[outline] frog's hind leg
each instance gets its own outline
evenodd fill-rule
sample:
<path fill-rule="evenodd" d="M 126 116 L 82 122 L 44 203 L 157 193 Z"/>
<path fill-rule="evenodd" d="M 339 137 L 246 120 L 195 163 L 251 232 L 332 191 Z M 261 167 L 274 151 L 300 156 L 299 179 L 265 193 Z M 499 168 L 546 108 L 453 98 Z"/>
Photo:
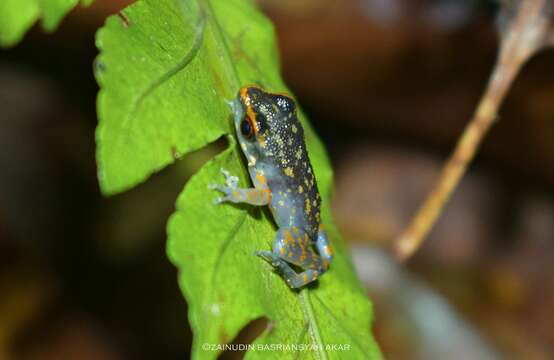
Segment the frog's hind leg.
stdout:
<path fill-rule="evenodd" d="M 256 254 L 271 262 L 274 267 L 278 268 L 286 282 L 293 288 L 299 288 L 317 279 L 321 273 L 326 270 L 322 260 L 312 248 L 310 240 L 307 234 L 295 227 L 280 229 L 277 234 L 272 251 L 260 251 Z M 302 267 L 305 271 L 298 273 L 288 264 L 290 263 Z"/>
<path fill-rule="evenodd" d="M 321 223 L 319 226 L 318 234 L 315 245 L 316 245 L 319 254 L 322 259 L 323 272 L 327 270 L 333 258 L 333 249 L 330 243 L 326 232 L 323 225 Z"/>

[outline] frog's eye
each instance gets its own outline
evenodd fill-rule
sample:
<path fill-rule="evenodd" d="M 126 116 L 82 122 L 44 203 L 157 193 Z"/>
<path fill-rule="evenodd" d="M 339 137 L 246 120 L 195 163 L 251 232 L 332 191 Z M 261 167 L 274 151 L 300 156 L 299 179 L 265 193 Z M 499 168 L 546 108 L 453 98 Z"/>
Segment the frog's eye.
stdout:
<path fill-rule="evenodd" d="M 244 137 L 249 138 L 253 135 L 253 124 L 252 124 L 250 119 L 248 117 L 244 119 L 243 119 L 240 125 L 240 130 L 241 132 Z"/>

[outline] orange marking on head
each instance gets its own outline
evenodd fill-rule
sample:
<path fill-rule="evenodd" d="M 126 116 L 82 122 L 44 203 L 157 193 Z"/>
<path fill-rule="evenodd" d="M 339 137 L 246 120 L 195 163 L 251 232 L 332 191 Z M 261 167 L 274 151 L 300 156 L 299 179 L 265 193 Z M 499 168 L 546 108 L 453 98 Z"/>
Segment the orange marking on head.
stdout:
<path fill-rule="evenodd" d="M 255 87 L 253 86 L 247 86 L 241 88 L 239 93 L 242 100 L 242 101 L 246 107 L 246 115 L 250 123 L 253 127 L 255 135 L 256 134 L 257 134 L 259 130 L 258 125 L 256 121 L 256 114 L 252 106 L 252 100 L 249 95 L 248 92 L 249 89 Z"/>
<path fill-rule="evenodd" d="M 319 231 L 324 231 L 325 229 L 323 228 L 325 228 L 323 224 L 319 224 Z M 319 213 L 318 214 L 319 216 Z"/>

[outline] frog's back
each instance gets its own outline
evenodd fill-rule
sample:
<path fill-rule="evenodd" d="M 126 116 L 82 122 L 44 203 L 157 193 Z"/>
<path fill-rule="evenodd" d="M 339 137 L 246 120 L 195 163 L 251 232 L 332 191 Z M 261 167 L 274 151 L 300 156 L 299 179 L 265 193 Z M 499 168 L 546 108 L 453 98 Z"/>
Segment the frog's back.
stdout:
<path fill-rule="evenodd" d="M 310 163 L 306 147 L 303 128 L 297 117 L 293 100 L 284 96 L 268 94 L 273 97 L 271 101 L 282 111 L 278 111 L 274 108 L 262 110 L 258 116 L 264 116 L 267 127 L 263 145 L 268 163 L 267 171 L 268 184 L 272 194 L 271 208 L 277 222 L 285 222 L 303 229 L 311 237 L 317 234 L 320 221 L 320 211 L 321 199 L 312 167 Z"/>

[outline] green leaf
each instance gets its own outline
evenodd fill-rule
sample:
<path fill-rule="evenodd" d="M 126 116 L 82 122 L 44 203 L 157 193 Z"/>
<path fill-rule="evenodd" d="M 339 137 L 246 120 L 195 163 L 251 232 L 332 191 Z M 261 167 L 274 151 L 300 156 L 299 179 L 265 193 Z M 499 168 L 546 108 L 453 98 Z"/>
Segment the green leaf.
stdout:
<path fill-rule="evenodd" d="M 79 0 L 0 0 L 0 46 L 5 47 L 9 47 L 14 45 L 20 41 L 32 25 L 40 18 L 42 18 L 42 26 L 46 31 L 51 32 L 55 30 L 65 15 L 74 7 L 79 3 Z M 86 6 L 90 4 L 93 0 L 82 0 L 81 3 Z"/>
<path fill-rule="evenodd" d="M 381 358 L 370 332 L 371 308 L 365 292 L 355 275 L 344 245 L 332 221 L 329 208 L 332 183 L 332 172 L 324 148 L 301 113 L 300 117 L 305 129 L 307 146 L 324 203 L 322 216 L 337 254 L 330 270 L 313 286 L 298 292 L 292 291 L 264 260 L 253 255 L 256 250 L 270 249 L 276 230 L 267 211 L 246 206 L 214 205 L 213 200 L 218 194 L 207 189 L 209 183 L 222 182 L 221 167 L 239 176 L 242 186 L 249 184 L 246 169 L 234 137 L 230 110 L 225 101 L 235 97 L 240 86 L 256 83 L 270 91 L 289 92 L 280 77 L 273 25 L 247 0 L 206 1 L 192 0 L 142 0 L 124 10 L 123 15 L 110 17 L 97 35 L 97 45 L 101 51 L 96 62 L 96 76 L 101 88 L 98 99 L 97 157 L 100 187 L 105 194 L 113 194 L 133 187 L 175 160 L 175 153 L 184 154 L 205 146 L 224 135 L 229 140 L 229 148 L 204 165 L 189 181 L 177 200 L 176 209 L 168 224 L 168 255 L 179 270 L 179 283 L 189 305 L 189 318 L 194 333 L 193 356 L 200 359 L 217 357 L 218 351 L 203 350 L 203 344 L 221 344 L 229 342 L 251 321 L 263 317 L 272 325 L 254 342 L 258 345 L 271 344 L 306 344 L 313 347 L 296 353 L 291 349 L 285 353 L 296 358 Z M 282 358 L 283 352 L 248 350 L 247 358 Z M 328 349 L 333 343 L 344 349 Z"/>
<path fill-rule="evenodd" d="M 276 230 L 266 218 L 254 216 L 243 208 L 228 206 L 214 206 L 211 201 L 213 196 L 206 194 L 207 184 L 221 178 L 220 168 L 225 168 L 236 174 L 242 174 L 241 183 L 248 184 L 238 151 L 234 147 L 224 152 L 204 166 L 189 182 L 177 202 L 177 211 L 172 217 L 168 226 L 169 239 L 168 252 L 171 259 L 180 269 L 180 283 L 190 308 L 190 322 L 195 334 L 193 353 L 199 358 L 213 358 L 216 354 L 205 353 L 200 346 L 205 343 L 215 344 L 230 342 L 243 327 L 251 321 L 266 316 L 272 324 L 271 329 L 257 339 L 256 344 L 305 344 L 314 345 L 345 344 L 350 350 L 327 352 L 328 358 L 347 358 L 354 359 L 379 358 L 378 351 L 370 335 L 370 310 L 366 295 L 355 276 L 343 245 L 331 221 L 327 206 L 323 215 L 337 254 L 328 273 L 321 277 L 317 288 L 299 292 L 291 291 L 281 278 L 273 272 L 270 265 L 253 255 L 256 250 L 270 249 Z M 248 354 L 254 358 L 280 357 L 282 353 L 265 351 Z M 299 358 L 312 358 L 312 352 L 303 352 Z M 318 151 L 311 151 L 313 157 L 317 157 Z M 328 204 L 328 195 L 324 200 Z"/>

